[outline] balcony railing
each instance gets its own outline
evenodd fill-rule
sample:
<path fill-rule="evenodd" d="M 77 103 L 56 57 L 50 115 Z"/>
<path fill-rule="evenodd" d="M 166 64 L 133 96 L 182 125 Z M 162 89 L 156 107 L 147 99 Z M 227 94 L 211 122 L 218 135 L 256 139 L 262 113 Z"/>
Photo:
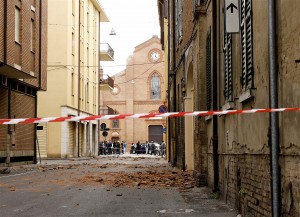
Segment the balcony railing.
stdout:
<path fill-rule="evenodd" d="M 201 13 L 205 13 L 206 11 L 206 6 L 207 0 L 193 0 L 193 10 L 195 17 L 199 17 L 197 16 Z"/>
<path fill-rule="evenodd" d="M 108 43 L 100 43 L 100 61 L 113 61 L 114 59 L 114 51 Z"/>

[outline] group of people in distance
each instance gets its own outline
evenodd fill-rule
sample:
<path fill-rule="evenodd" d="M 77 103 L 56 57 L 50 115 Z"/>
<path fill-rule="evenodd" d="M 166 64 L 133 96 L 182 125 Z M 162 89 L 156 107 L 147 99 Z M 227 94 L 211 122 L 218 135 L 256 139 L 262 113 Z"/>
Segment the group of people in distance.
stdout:
<path fill-rule="evenodd" d="M 139 140 L 136 144 L 134 143 L 131 144 L 130 154 L 141 154 L 160 155 L 164 156 L 165 154 L 165 142 L 163 141 L 159 144 L 152 141 L 150 142 L 146 141 L 145 143 L 140 143 Z"/>
<path fill-rule="evenodd" d="M 118 154 L 122 154 L 126 153 L 126 147 L 127 145 L 125 141 L 119 142 L 121 141 L 115 141 L 107 140 L 109 141 L 104 141 L 99 143 L 99 155 L 105 155 Z"/>
<path fill-rule="evenodd" d="M 165 156 L 165 152 L 166 146 L 164 141 L 161 142 L 161 144 L 156 143 L 152 141 L 150 142 L 146 141 L 145 143 L 140 143 L 140 141 L 136 142 L 138 143 L 132 143 L 130 149 L 130 154 L 145 154 L 156 155 L 160 155 L 163 157 Z M 127 145 L 125 141 L 119 142 L 121 141 L 116 140 L 112 142 L 113 141 L 109 140 L 107 141 L 99 142 L 99 149 L 98 154 L 101 155 L 123 154 L 125 154 Z"/>

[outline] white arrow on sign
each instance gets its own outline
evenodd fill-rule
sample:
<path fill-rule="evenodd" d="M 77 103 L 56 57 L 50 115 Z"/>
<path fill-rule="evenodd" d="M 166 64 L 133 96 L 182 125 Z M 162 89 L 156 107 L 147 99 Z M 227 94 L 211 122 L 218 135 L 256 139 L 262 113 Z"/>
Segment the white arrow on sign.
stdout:
<path fill-rule="evenodd" d="M 225 29 L 226 33 L 239 33 L 240 31 L 240 9 L 239 0 L 225 0 L 225 9 L 224 7 L 225 13 Z"/>

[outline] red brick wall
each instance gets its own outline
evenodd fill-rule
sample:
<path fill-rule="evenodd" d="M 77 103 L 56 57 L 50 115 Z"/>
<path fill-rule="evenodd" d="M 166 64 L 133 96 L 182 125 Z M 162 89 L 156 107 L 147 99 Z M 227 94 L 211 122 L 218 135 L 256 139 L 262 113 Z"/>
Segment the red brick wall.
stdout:
<path fill-rule="evenodd" d="M 4 54 L 3 49 L 4 51 L 4 39 L 3 41 L 4 33 L 4 21 L 3 17 L 4 13 L 4 1 L 0 1 L 0 17 L 1 15 L 0 24 L 0 61 L 3 62 L 3 58 Z"/>
<path fill-rule="evenodd" d="M 47 4 L 48 0 L 42 0 L 42 14 L 43 18 L 42 29 L 42 53 L 41 72 L 39 69 L 39 57 L 40 53 L 39 46 L 39 31 L 40 1 L 36 1 L 35 11 L 31 11 L 31 0 L 7 0 L 7 7 L 7 64 L 14 67 L 17 59 L 20 59 L 21 70 L 25 73 L 30 73 L 33 69 L 36 77 L 35 79 L 24 79 L 25 86 L 29 85 L 38 91 L 39 86 L 39 79 L 41 75 L 41 89 L 46 90 L 47 74 Z M 18 118 L 35 117 L 35 97 L 14 90 L 11 93 L 11 118 Z M 34 139 L 34 125 L 17 125 L 11 128 L 15 131 L 15 147 L 13 151 L 33 151 L 35 142 Z M 21 15 L 21 37 L 20 41 L 21 49 L 20 53 L 16 52 L 15 33 L 15 4 L 20 5 Z M 0 85 L 0 118 L 8 118 L 8 88 Z M 0 1 L 0 61 L 3 61 L 4 51 L 4 20 L 2 19 L 4 16 L 4 1 Z M 0 151 L 5 151 L 6 149 L 8 128 L 6 125 L 0 125 Z M 30 31 L 31 19 L 34 19 L 35 23 L 35 52 L 32 54 L 30 47 Z M 15 86 L 16 82 L 20 82 L 22 81 L 8 80 L 8 83 L 13 82 Z M 32 66 L 32 55 L 34 55 L 34 66 Z"/>
<path fill-rule="evenodd" d="M 23 0 L 20 5 L 21 7 L 21 38 L 20 42 L 21 46 L 21 53 L 18 53 L 16 48 L 17 46 L 15 42 L 15 5 L 18 0 L 12 1 L 7 1 L 7 61 L 6 63 L 14 67 L 14 65 L 19 58 L 21 62 L 17 64 L 21 66 L 22 71 L 28 74 L 32 71 L 31 62 L 31 56 L 34 55 L 34 76 L 37 78 L 31 79 L 26 79 L 25 83 L 29 84 L 38 88 L 39 86 L 39 77 L 42 76 L 41 83 L 41 89 L 46 90 L 47 72 L 47 6 L 48 8 L 47 0 L 42 0 L 42 16 L 43 14 L 42 23 L 42 64 L 42 69 L 39 73 L 39 57 L 40 53 L 39 48 L 39 27 L 40 1 L 36 1 L 35 12 L 31 10 L 31 0 Z M 0 1 L 0 30 L 0 61 L 3 61 L 4 51 L 4 34 L 4 20 L 2 19 L 4 16 L 4 1 Z M 30 26 L 32 17 L 35 22 L 35 51 L 33 54 L 30 49 Z"/>
<path fill-rule="evenodd" d="M 40 1 L 36 1 L 35 14 L 34 12 L 35 27 L 36 31 L 35 32 L 35 73 L 36 79 L 26 79 L 25 82 L 34 86 L 38 87 L 39 83 L 40 75 L 41 77 L 41 89 L 46 91 L 47 73 L 47 23 L 48 11 L 47 13 L 48 2 L 47 0 L 43 0 L 42 3 L 42 10 L 40 7 Z M 42 34 L 41 51 L 39 50 L 40 28 L 40 8 L 42 11 Z M 42 52 L 41 63 L 41 72 L 39 72 L 39 58 L 40 52 Z M 33 16 L 32 12 L 27 14 L 28 18 L 25 18 L 30 21 L 31 17 Z M 31 53 L 29 49 L 29 54 Z"/>

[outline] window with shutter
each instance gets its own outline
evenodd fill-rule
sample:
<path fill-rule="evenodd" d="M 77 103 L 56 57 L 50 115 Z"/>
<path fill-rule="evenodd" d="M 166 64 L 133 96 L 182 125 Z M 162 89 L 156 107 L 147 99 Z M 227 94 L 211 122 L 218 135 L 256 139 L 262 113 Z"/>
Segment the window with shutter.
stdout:
<path fill-rule="evenodd" d="M 160 79 L 159 75 L 155 74 L 154 74 L 151 79 L 150 88 L 150 99 L 161 99 L 161 86 Z"/>
<path fill-rule="evenodd" d="M 206 41 L 206 82 L 207 106 L 207 110 L 211 110 L 212 102 L 212 98 L 211 81 L 211 33 L 210 30 L 207 34 Z"/>
<path fill-rule="evenodd" d="M 176 22 L 175 20 L 176 24 L 176 35 L 177 45 L 178 45 L 182 37 L 183 33 L 183 0 L 176 0 Z"/>
<path fill-rule="evenodd" d="M 225 102 L 228 102 L 233 101 L 233 95 L 232 97 L 233 92 L 232 73 L 232 34 L 225 33 L 224 36 L 224 65 L 225 63 L 224 70 L 224 77 L 225 81 L 224 86 L 224 92 Z"/>
<path fill-rule="evenodd" d="M 252 0 L 241 0 L 241 37 L 242 59 L 242 69 L 241 82 L 243 91 L 245 91 L 251 88 L 253 88 L 254 83 L 253 72 L 253 62 L 252 41 L 252 17 L 251 13 L 252 9 Z"/>

